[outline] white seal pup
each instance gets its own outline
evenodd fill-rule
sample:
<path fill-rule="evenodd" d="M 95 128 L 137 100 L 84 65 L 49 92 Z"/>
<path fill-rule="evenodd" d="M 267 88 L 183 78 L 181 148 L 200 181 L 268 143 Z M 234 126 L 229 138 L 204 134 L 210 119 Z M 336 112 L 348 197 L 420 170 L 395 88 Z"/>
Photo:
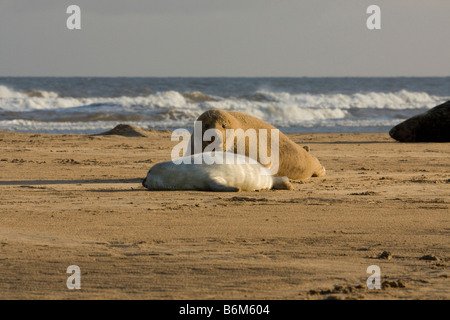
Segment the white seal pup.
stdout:
<path fill-rule="evenodd" d="M 149 171 L 142 184 L 150 190 L 191 190 L 225 192 L 251 191 L 273 189 L 283 189 L 292 190 L 293 188 L 287 177 L 275 177 L 270 174 L 269 170 L 254 160 L 242 155 L 232 153 L 220 152 L 211 153 L 207 152 L 189 156 L 172 161 L 163 162 L 155 164 Z M 223 159 L 222 163 L 218 163 L 217 159 Z"/>

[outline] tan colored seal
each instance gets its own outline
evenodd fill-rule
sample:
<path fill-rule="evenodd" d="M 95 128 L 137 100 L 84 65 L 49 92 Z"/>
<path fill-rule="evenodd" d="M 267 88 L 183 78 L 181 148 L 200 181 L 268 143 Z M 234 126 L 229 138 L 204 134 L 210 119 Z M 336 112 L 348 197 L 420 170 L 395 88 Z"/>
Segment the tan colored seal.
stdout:
<path fill-rule="evenodd" d="M 279 139 L 278 143 L 279 153 L 279 157 L 278 170 L 275 176 L 286 176 L 291 179 L 298 180 L 304 180 L 313 177 L 318 177 L 325 176 L 326 172 L 324 167 L 320 163 L 318 159 L 310 154 L 308 147 L 302 147 L 298 145 L 282 133 L 278 131 Z M 204 132 L 209 129 L 215 129 L 221 131 L 223 138 L 223 151 L 231 151 L 226 149 L 226 129 L 241 129 L 245 131 L 252 128 L 256 131 L 258 140 L 257 144 L 258 152 L 257 161 L 268 167 L 260 158 L 259 145 L 260 129 L 267 129 L 267 145 L 268 155 L 271 151 L 271 130 L 278 130 L 268 123 L 255 117 L 239 112 L 234 111 L 210 110 L 201 114 L 197 120 L 202 122 L 202 134 L 197 136 L 203 137 Z M 195 154 L 194 144 L 195 128 L 194 133 L 191 137 L 191 154 Z M 227 145 L 234 145 L 233 151 L 239 154 L 239 149 L 237 145 L 237 139 L 232 143 Z M 201 141 L 202 147 L 202 151 L 212 142 L 210 141 Z M 245 155 L 249 157 L 249 145 L 245 142 Z"/>

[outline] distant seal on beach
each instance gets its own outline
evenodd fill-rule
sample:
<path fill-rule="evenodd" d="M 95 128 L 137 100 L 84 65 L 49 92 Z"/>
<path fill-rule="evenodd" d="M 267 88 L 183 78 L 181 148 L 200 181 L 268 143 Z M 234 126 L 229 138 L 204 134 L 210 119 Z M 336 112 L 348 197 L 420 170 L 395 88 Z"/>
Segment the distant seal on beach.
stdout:
<path fill-rule="evenodd" d="M 271 189 L 284 189 L 291 190 L 293 188 L 287 177 L 273 177 L 268 170 L 259 163 L 244 156 L 231 153 L 216 152 L 214 156 L 224 159 L 222 164 L 214 163 L 212 154 L 207 152 L 194 155 L 178 159 L 179 165 L 172 161 L 163 162 L 155 164 L 149 171 L 142 184 L 150 190 L 191 190 L 225 192 L 251 191 Z M 200 159 L 202 163 L 194 164 Z"/>
<path fill-rule="evenodd" d="M 104 136 L 115 135 L 127 137 L 148 137 L 152 135 L 150 134 L 159 133 L 169 134 L 172 132 L 168 130 L 165 130 L 143 129 L 132 125 L 124 124 L 120 124 L 110 130 L 96 135 Z"/>
<path fill-rule="evenodd" d="M 395 126 L 391 129 L 389 133 L 392 138 L 401 142 L 450 142 L 450 100 L 444 103 L 435 107 L 424 113 L 414 116 Z"/>
<path fill-rule="evenodd" d="M 286 176 L 291 179 L 298 180 L 304 180 L 313 177 L 321 177 L 326 175 L 326 171 L 317 158 L 311 155 L 309 151 L 309 147 L 302 147 L 298 145 L 278 130 L 279 134 L 279 155 L 278 172 L 274 175 L 279 176 Z M 277 128 L 262 120 L 244 113 L 233 111 L 213 110 L 209 110 L 200 115 L 197 120 L 202 122 L 202 137 L 206 130 L 215 128 L 221 132 L 225 140 L 227 129 L 241 129 L 245 131 L 248 129 L 253 129 L 257 132 L 258 146 L 258 157 L 257 161 L 261 163 L 259 153 L 259 129 L 267 129 L 267 149 L 270 154 L 271 150 L 271 129 L 279 130 Z M 193 139 L 194 141 L 194 134 L 192 134 L 190 142 L 191 146 L 191 154 L 195 154 Z M 202 152 L 211 142 L 209 141 L 202 141 Z M 245 149 L 245 155 L 250 157 L 247 143 Z M 234 145 L 234 152 L 239 152 L 235 140 Z M 225 151 L 231 151 L 226 149 L 226 141 L 224 141 L 223 147 Z"/>

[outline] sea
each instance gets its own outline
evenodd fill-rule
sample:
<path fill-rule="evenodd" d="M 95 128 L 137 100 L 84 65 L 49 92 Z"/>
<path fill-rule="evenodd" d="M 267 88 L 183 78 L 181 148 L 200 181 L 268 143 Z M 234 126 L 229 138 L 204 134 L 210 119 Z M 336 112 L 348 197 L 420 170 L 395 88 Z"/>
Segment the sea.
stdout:
<path fill-rule="evenodd" d="M 393 126 L 412 116 L 422 113 L 450 99 L 450 77 L 387 77 L 365 78 L 361 77 L 303 78 L 200 78 L 108 77 L 0 77 L 0 130 L 8 131 L 67 134 L 74 133 L 92 134 L 107 131 L 119 124 L 130 124 L 146 129 L 176 129 L 181 128 L 192 130 L 195 119 L 206 110 L 215 109 L 240 111 L 262 119 L 287 133 L 350 132 L 387 132 Z"/>

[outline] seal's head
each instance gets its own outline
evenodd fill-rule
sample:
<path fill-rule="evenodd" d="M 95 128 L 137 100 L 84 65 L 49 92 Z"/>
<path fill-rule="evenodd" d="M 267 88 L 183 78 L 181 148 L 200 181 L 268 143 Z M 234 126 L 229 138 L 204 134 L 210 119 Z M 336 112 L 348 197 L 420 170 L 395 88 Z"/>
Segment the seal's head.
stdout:
<path fill-rule="evenodd" d="M 235 130 L 241 128 L 241 123 L 232 115 L 225 111 L 215 109 L 204 112 L 197 120 L 202 122 L 202 138 L 206 130 L 211 129 L 218 130 L 221 134 L 224 140 L 223 147 L 223 151 L 226 151 L 226 146 L 225 142 L 226 132 L 227 129 L 233 129 Z M 210 141 L 202 141 L 202 150 L 212 142 Z"/>
<path fill-rule="evenodd" d="M 412 142 L 416 141 L 417 137 L 416 131 L 416 127 L 415 123 L 410 123 L 416 121 L 415 117 L 412 121 L 408 122 L 403 122 L 393 127 L 389 132 L 389 134 L 393 139 L 404 142 Z"/>
<path fill-rule="evenodd" d="M 179 181 L 183 179 L 182 175 L 173 168 L 178 166 L 171 161 L 158 163 L 152 166 L 148 172 L 146 177 L 142 183 L 144 187 L 150 190 L 161 190 L 172 189 L 172 185 L 176 185 L 180 183 Z"/>

